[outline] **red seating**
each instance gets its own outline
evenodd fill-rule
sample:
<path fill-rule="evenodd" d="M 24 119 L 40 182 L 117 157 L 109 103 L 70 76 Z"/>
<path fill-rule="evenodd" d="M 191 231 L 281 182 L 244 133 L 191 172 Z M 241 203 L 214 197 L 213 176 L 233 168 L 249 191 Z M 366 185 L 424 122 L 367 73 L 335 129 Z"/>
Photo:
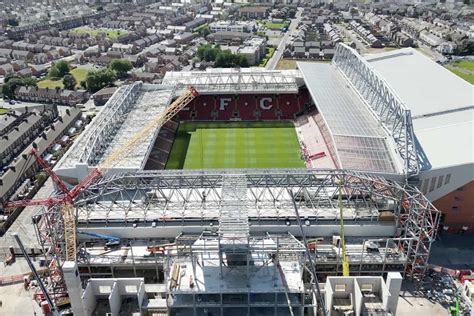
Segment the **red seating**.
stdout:
<path fill-rule="evenodd" d="M 238 108 L 239 112 L 239 117 L 244 121 L 248 121 L 255 120 L 255 112 L 257 109 L 257 101 L 254 95 L 243 94 L 238 96 L 237 99 Z"/>
<path fill-rule="evenodd" d="M 305 110 L 305 104 L 310 103 L 310 96 L 308 90 L 303 87 L 298 94 L 260 95 L 251 94 L 229 95 L 201 95 L 192 101 L 189 106 L 182 110 L 178 115 L 179 120 L 198 120 L 205 121 L 214 120 L 227 121 L 233 119 L 239 119 L 244 121 L 267 120 L 294 120 L 295 114 Z"/>
<path fill-rule="evenodd" d="M 274 95 L 260 95 L 257 101 L 258 103 L 258 109 L 260 113 L 260 119 L 263 120 L 274 120 L 278 119 L 278 116 L 276 115 L 277 111 L 278 96 Z"/>
<path fill-rule="evenodd" d="M 216 107 L 216 101 L 214 97 L 215 96 L 208 96 L 210 95 L 204 96 L 205 95 L 201 96 L 200 96 L 194 100 L 193 105 L 193 109 L 196 113 L 195 120 L 213 120 L 212 114 L 214 111 Z"/>
<path fill-rule="evenodd" d="M 280 95 L 279 98 L 278 107 L 281 112 L 281 114 L 280 118 L 283 119 L 294 119 L 294 114 L 300 111 L 299 103 L 298 100 L 297 95 L 287 94 L 283 94 L 285 95 Z"/>
<path fill-rule="evenodd" d="M 236 103 L 236 97 L 232 95 L 221 95 L 216 97 L 216 100 L 217 120 L 224 120 L 226 121 L 233 117 L 235 117 L 233 112 L 236 112 L 238 107 Z"/>

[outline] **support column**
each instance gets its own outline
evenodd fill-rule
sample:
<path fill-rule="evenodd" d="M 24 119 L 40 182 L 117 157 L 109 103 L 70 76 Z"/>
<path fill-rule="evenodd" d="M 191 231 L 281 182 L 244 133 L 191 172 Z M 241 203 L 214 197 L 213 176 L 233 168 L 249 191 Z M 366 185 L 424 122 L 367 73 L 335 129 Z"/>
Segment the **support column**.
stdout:
<path fill-rule="evenodd" d="M 71 261 L 67 261 L 63 264 L 62 271 L 63 269 L 64 278 L 70 301 L 71 306 L 74 316 L 85 316 L 84 309 L 82 303 L 82 298 L 83 290 L 81 284 L 80 277 L 78 269 L 76 262 Z"/>

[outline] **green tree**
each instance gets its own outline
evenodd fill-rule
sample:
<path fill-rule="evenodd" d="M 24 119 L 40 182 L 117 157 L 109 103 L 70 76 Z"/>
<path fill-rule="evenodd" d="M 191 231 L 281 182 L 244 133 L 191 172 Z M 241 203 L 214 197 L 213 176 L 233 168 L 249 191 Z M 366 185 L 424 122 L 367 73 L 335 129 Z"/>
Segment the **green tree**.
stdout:
<path fill-rule="evenodd" d="M 57 68 L 57 69 L 59 73 L 59 78 L 63 78 L 66 75 L 70 73 L 70 69 L 69 65 L 66 61 L 62 60 L 60 60 L 54 64 L 54 67 Z"/>
<path fill-rule="evenodd" d="M 130 71 L 133 67 L 130 61 L 122 59 L 114 59 L 110 64 L 110 68 L 115 71 L 118 77 L 122 78 L 126 77 L 128 71 Z"/>
<path fill-rule="evenodd" d="M 204 26 L 199 29 L 199 35 L 202 35 L 200 36 L 205 37 L 211 33 L 211 31 L 208 25 Z"/>
<path fill-rule="evenodd" d="M 51 67 L 48 73 L 48 77 L 53 80 L 56 80 L 60 78 L 60 73 L 58 69 L 54 66 L 52 67 Z"/>
<path fill-rule="evenodd" d="M 249 67 L 249 64 L 247 58 L 243 55 L 239 55 L 239 66 L 242 67 Z"/>
<path fill-rule="evenodd" d="M 89 92 L 94 93 L 105 87 L 109 86 L 113 84 L 117 78 L 115 72 L 109 68 L 105 68 L 97 71 L 89 71 L 86 77 L 86 87 Z"/>
<path fill-rule="evenodd" d="M 23 84 L 21 78 L 13 78 L 3 85 L 2 90 L 2 94 L 10 99 L 14 97 L 14 95 L 15 89 Z"/>
<path fill-rule="evenodd" d="M 71 75 L 69 74 L 63 77 L 63 82 L 62 80 L 65 89 L 72 90 L 74 90 L 77 83 L 76 79 Z"/>
<path fill-rule="evenodd" d="M 6 97 L 10 98 L 14 98 L 14 94 L 17 87 L 20 86 L 36 86 L 37 82 L 34 78 L 30 77 L 29 77 L 8 76 L 10 77 L 5 78 L 5 82 L 3 86 L 2 87 L 2 94 Z"/>

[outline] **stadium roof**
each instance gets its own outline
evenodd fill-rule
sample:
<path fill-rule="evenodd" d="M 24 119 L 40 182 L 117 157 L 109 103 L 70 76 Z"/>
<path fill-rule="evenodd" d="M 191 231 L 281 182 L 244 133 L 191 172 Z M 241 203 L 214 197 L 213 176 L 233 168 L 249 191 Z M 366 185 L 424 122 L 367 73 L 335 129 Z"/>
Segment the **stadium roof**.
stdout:
<path fill-rule="evenodd" d="M 411 111 L 413 119 L 420 116 L 432 114 L 436 114 L 442 111 L 448 111 L 474 105 L 474 93 L 473 86 L 469 83 L 451 72 L 443 66 L 439 65 L 413 48 L 407 48 L 383 53 L 364 56 L 365 58 L 396 92 L 405 104 Z"/>
<path fill-rule="evenodd" d="M 166 109 L 170 102 L 173 89 L 159 85 L 151 85 L 139 83 L 130 85 L 119 88 L 81 135 L 59 162 L 55 169 L 61 176 L 66 176 L 65 169 L 76 168 L 76 164 L 86 164 L 94 166 L 130 140 L 136 132 L 140 130 L 147 119 L 155 116 Z M 143 168 L 159 129 L 148 134 L 140 140 L 135 149 L 120 160 L 115 167 L 127 170 L 138 170 Z"/>
<path fill-rule="evenodd" d="M 400 163 L 391 143 L 390 138 L 379 122 L 356 92 L 348 83 L 345 78 L 339 71 L 335 65 L 324 63 L 313 63 L 299 62 L 298 64 L 311 95 L 330 132 L 335 149 L 335 153 L 342 168 L 363 171 L 388 174 L 401 174 Z"/>
<path fill-rule="evenodd" d="M 452 73 L 444 67 L 436 63 L 414 49 L 408 48 L 394 51 L 364 56 L 370 64 L 396 92 L 405 105 L 411 110 L 415 134 L 420 146 L 419 150 L 424 152 L 428 160 L 425 164 L 421 166 L 423 170 L 474 163 L 474 86 Z"/>
<path fill-rule="evenodd" d="M 191 71 L 167 72 L 162 82 L 165 85 L 178 85 L 177 94 L 181 93 L 181 90 L 188 86 L 192 85 L 198 90 L 200 94 L 234 94 L 238 92 L 242 94 L 265 93 L 298 93 L 298 82 L 299 72 L 295 71 L 272 71 L 259 68 L 241 68 L 237 69 L 221 68 L 210 68 L 205 71 Z"/>

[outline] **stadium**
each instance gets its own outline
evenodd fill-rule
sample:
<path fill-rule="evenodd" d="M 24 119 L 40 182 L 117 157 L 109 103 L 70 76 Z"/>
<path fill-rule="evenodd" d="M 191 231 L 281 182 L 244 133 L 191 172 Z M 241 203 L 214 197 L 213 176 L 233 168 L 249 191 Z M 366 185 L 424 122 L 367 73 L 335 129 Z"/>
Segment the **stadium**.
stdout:
<path fill-rule="evenodd" d="M 200 72 L 168 72 L 160 85 L 136 83 L 120 87 L 55 167 L 55 171 L 68 185 L 76 185 L 108 157 L 128 143 L 143 126 L 166 109 L 191 86 L 199 93 L 180 111 L 158 129 L 152 130 L 135 142 L 134 149 L 119 159 L 103 178 L 86 187 L 75 201 L 75 260 L 68 259 L 64 224 L 59 211 L 45 208 L 35 221 L 40 242 L 60 264 L 67 259 L 57 283 L 56 294 L 61 296 L 67 285 L 91 279 L 82 295 L 70 295 L 71 305 L 95 310 L 102 296 L 98 289 L 102 283 L 141 279 L 137 287 L 163 282 L 163 287 L 149 287 L 146 291 L 167 298 L 147 305 L 147 313 L 169 310 L 171 315 L 238 315 L 302 315 L 325 305 L 317 280 L 342 274 L 344 262 L 348 261 L 351 276 L 386 276 L 390 272 L 399 272 L 406 277 L 421 278 L 427 268 L 431 244 L 436 235 L 442 214 L 417 187 L 432 195 L 445 196 L 472 180 L 472 159 L 463 144 L 439 137 L 436 142 L 467 154 L 454 162 L 438 158 L 439 152 L 430 139 L 437 130 L 428 126 L 430 119 L 453 115 L 465 122 L 462 128 L 472 128 L 472 100 L 468 97 L 473 88 L 410 48 L 364 58 L 346 45 L 339 45 L 332 63 L 298 63 L 299 70 L 270 71 L 259 69 L 211 69 Z M 442 95 L 449 89 L 457 91 L 456 109 L 449 103 L 428 113 L 408 106 L 416 96 L 394 71 L 394 64 L 401 61 L 423 68 L 450 85 L 433 92 Z M 428 80 L 414 88 L 420 90 L 433 83 Z M 424 125 L 423 133 L 416 133 L 421 120 Z M 341 235 L 345 246 L 345 254 L 341 253 Z M 107 247 L 113 241 L 119 248 Z M 138 307 L 143 305 L 139 294 Z"/>

